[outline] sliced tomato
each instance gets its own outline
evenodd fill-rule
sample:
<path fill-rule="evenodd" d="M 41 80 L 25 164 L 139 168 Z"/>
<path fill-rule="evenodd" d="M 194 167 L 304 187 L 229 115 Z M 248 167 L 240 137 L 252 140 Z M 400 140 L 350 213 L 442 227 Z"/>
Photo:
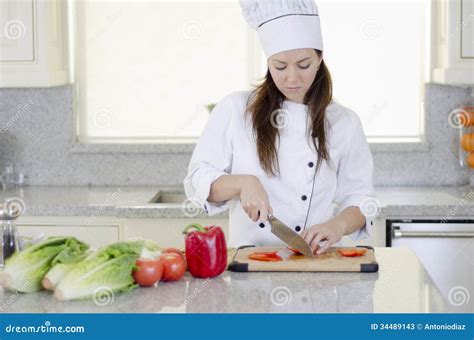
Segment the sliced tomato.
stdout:
<path fill-rule="evenodd" d="M 269 256 L 276 256 L 274 255 L 278 256 L 277 251 L 272 251 L 274 252 L 255 252 L 252 254 L 259 254 L 259 255 L 261 254 Z"/>
<path fill-rule="evenodd" d="M 343 256 L 348 257 L 352 257 L 357 256 L 357 253 L 355 249 L 338 249 L 339 253 Z"/>
<path fill-rule="evenodd" d="M 298 249 L 290 247 L 286 247 L 293 252 L 298 255 L 302 255 L 302 254 Z"/>
<path fill-rule="evenodd" d="M 273 251 L 275 252 L 254 252 L 253 254 L 257 255 L 261 256 L 259 255 L 271 258 L 281 258 L 277 253 L 277 251 Z"/>
<path fill-rule="evenodd" d="M 280 258 L 273 257 L 269 257 L 264 255 L 258 254 L 252 254 L 248 256 L 250 257 L 249 258 L 253 260 L 261 261 L 274 262 L 282 261 L 282 259 Z"/>
<path fill-rule="evenodd" d="M 278 255 L 276 251 L 274 252 L 256 252 L 249 255 L 249 258 L 255 260 L 262 261 L 266 261 L 275 262 L 282 261 L 282 258 Z"/>
<path fill-rule="evenodd" d="M 365 248 L 341 248 L 343 249 L 338 249 L 338 251 L 342 256 L 349 257 L 353 257 L 362 256 L 366 253 L 367 249 Z"/>

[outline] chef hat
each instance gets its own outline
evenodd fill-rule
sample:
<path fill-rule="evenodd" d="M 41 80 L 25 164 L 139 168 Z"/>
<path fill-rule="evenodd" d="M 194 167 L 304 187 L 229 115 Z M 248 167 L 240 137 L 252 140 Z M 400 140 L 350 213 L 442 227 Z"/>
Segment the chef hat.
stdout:
<path fill-rule="evenodd" d="M 256 30 L 265 54 L 268 58 L 277 53 L 289 50 L 303 48 L 314 48 L 322 51 L 323 47 L 322 36 L 317 6 L 314 0 L 240 0 L 240 4 L 243 16 L 249 25 Z"/>

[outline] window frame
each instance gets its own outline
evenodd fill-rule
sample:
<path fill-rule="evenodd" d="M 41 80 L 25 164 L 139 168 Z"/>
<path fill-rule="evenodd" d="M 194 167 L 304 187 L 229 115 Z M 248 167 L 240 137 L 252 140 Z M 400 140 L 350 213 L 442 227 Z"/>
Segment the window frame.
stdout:
<path fill-rule="evenodd" d="M 80 127 L 85 125 L 88 117 L 81 105 L 81 87 L 88 86 L 83 73 L 78 72 L 86 61 L 79 59 L 79 56 L 85 41 L 80 41 L 78 32 L 81 20 L 84 16 L 84 1 L 68 0 L 69 30 L 69 39 L 70 77 L 73 83 L 73 111 L 75 119 L 75 138 L 71 153 L 146 153 L 171 154 L 192 153 L 199 138 L 177 137 L 164 138 L 156 137 L 151 138 L 145 137 L 130 138 L 88 137 Z M 421 61 L 422 65 L 421 84 L 420 88 L 422 100 L 419 113 L 420 123 L 420 134 L 415 136 L 373 136 L 367 137 L 372 152 L 421 152 L 430 150 L 429 143 L 426 139 L 426 115 L 424 106 L 425 90 L 425 85 L 431 82 L 433 61 L 439 51 L 435 43 L 435 33 L 440 25 L 439 19 L 440 14 L 435 5 L 436 0 L 429 0 L 424 20 L 423 36 L 427 37 Z M 250 79 L 255 79 L 255 75 L 262 74 L 262 69 L 260 60 L 261 48 L 256 33 L 248 27 L 249 51 L 249 58 L 253 61 L 249 66 L 248 74 Z"/>

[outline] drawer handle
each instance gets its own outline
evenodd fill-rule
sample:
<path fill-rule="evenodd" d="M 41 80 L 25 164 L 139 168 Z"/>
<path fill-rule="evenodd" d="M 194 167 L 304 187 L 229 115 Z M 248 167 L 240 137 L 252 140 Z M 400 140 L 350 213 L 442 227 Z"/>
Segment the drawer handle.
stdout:
<path fill-rule="evenodd" d="M 402 232 L 400 229 L 396 228 L 393 232 L 393 238 L 411 237 L 434 238 L 474 238 L 474 232 L 446 232 L 432 231 L 434 232 L 406 231 Z"/>

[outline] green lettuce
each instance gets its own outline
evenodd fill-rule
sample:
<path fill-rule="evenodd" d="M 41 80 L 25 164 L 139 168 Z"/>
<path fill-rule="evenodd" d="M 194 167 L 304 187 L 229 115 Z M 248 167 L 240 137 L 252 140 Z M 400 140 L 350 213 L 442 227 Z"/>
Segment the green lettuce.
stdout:
<path fill-rule="evenodd" d="M 73 237 L 51 237 L 41 242 L 31 246 L 21 251 L 15 252 L 13 256 L 6 260 L 4 270 L 0 274 L 0 284 L 5 287 L 12 290 L 27 293 L 35 292 L 43 289 L 42 283 L 42 279 L 51 268 L 58 264 L 74 262 L 84 254 L 88 250 L 89 245 Z"/>
<path fill-rule="evenodd" d="M 53 266 L 51 270 L 49 270 L 42 280 L 42 284 L 44 288 L 50 290 L 54 290 L 59 283 L 73 268 L 76 264 L 82 261 L 87 257 L 88 253 L 84 253 L 83 255 L 77 257 L 73 262 L 67 263 L 58 263 Z"/>
<path fill-rule="evenodd" d="M 86 259 L 76 264 L 55 289 L 55 297 L 61 300 L 85 299 L 98 297 L 101 294 L 110 294 L 132 290 L 137 286 L 134 281 L 132 274 L 136 261 L 141 255 L 144 249 L 153 250 L 154 246 L 149 241 L 139 240 L 134 241 L 118 242 L 102 248 L 88 256 Z"/>

